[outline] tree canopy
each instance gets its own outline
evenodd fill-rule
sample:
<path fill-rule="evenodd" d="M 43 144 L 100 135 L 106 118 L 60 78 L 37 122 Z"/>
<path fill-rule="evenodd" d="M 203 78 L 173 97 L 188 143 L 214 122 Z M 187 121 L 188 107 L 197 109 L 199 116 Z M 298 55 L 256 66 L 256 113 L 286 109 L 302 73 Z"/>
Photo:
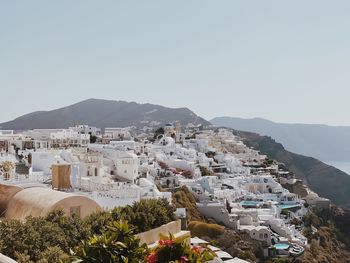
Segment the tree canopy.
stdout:
<path fill-rule="evenodd" d="M 142 249 L 142 245 L 138 244 L 137 240 L 130 239 L 131 233 L 135 234 L 149 230 L 170 222 L 175 219 L 174 211 L 174 207 L 168 203 L 166 199 L 151 199 L 147 200 L 142 200 L 126 207 L 116 208 L 110 211 L 101 211 L 93 214 L 83 220 L 75 216 L 69 217 L 65 215 L 63 211 L 59 210 L 50 213 L 44 217 L 29 217 L 24 222 L 17 220 L 4 219 L 0 221 L 0 252 L 3 254 L 15 259 L 20 263 L 41 262 L 39 263 L 52 262 L 71 262 L 70 254 L 72 249 L 79 247 L 81 253 L 90 252 L 94 254 L 94 248 L 101 248 L 103 244 L 110 247 L 109 249 L 113 250 L 120 248 L 119 252 L 123 254 L 124 249 L 132 251 L 138 246 Z M 124 245 L 114 243 L 123 239 Z M 100 262 L 98 261 L 83 261 L 86 262 Z M 128 262 L 140 262 L 138 261 L 130 261 L 130 257 Z"/>

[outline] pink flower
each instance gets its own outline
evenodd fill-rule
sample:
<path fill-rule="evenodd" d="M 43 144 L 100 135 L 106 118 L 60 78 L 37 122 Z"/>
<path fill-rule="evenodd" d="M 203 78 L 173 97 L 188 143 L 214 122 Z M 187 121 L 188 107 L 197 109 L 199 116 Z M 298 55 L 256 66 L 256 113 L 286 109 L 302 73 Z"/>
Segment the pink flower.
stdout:
<path fill-rule="evenodd" d="M 180 262 L 183 263 L 187 262 L 188 260 L 186 256 L 182 256 L 180 259 Z"/>

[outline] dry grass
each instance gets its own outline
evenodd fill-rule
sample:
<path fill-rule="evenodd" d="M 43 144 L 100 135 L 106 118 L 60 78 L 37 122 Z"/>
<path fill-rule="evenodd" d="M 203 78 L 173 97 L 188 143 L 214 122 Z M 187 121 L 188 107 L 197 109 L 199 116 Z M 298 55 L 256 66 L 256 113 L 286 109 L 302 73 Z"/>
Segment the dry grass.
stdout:
<path fill-rule="evenodd" d="M 188 228 L 191 232 L 192 237 L 193 236 L 202 237 L 216 238 L 224 233 L 225 229 L 224 227 L 219 225 L 215 224 L 206 223 L 198 221 L 193 221 L 189 223 Z"/>

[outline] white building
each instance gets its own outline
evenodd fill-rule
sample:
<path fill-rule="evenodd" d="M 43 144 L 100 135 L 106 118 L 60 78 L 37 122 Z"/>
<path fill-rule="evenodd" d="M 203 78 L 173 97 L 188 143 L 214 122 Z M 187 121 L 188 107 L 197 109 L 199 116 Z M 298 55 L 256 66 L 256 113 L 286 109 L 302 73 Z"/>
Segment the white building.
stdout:
<path fill-rule="evenodd" d="M 78 132 L 75 128 L 70 128 L 68 129 L 37 129 L 31 130 L 24 132 L 25 136 L 33 140 L 33 148 L 37 149 L 38 148 L 50 148 L 51 146 L 56 147 L 61 147 L 76 146 L 87 145 L 90 141 L 90 133 L 83 134 Z"/>
<path fill-rule="evenodd" d="M 65 129 L 63 130 L 51 133 L 50 136 L 51 144 L 54 146 L 62 147 L 63 146 L 81 146 L 88 145 L 90 142 L 90 134 L 82 134 L 72 129 Z"/>
<path fill-rule="evenodd" d="M 106 140 L 128 140 L 132 139 L 131 130 L 131 128 L 127 127 L 123 128 L 113 127 L 109 128 L 105 128 L 104 135 L 103 133 L 103 138 Z"/>
<path fill-rule="evenodd" d="M 1 130 L 0 128 L 0 135 L 13 135 L 14 133 L 14 131 L 12 130 Z"/>
<path fill-rule="evenodd" d="M 115 149 L 113 146 L 109 145 L 93 144 L 89 144 L 88 148 L 90 152 L 93 152 L 102 154 L 104 159 L 104 165 L 108 166 L 109 172 L 112 175 L 116 176 L 117 178 L 126 180 L 132 182 L 138 177 L 139 161 L 137 155 L 132 152 L 122 151 Z"/>
<path fill-rule="evenodd" d="M 101 129 L 99 128 L 87 125 L 77 125 L 73 127 L 68 128 L 75 131 L 76 131 L 80 134 L 88 134 L 92 135 L 97 136 L 101 134 Z"/>
<path fill-rule="evenodd" d="M 129 181 L 134 182 L 134 181 L 138 176 L 139 161 L 136 155 L 132 153 L 122 152 L 121 151 L 116 159 L 117 175 Z"/>
<path fill-rule="evenodd" d="M 25 136 L 30 138 L 34 140 L 43 141 L 50 141 L 51 139 L 51 135 L 52 133 L 56 133 L 64 130 L 62 129 L 34 129 L 32 130 L 26 131 L 23 133 Z"/>
<path fill-rule="evenodd" d="M 125 140 L 123 141 L 111 141 L 110 140 L 109 145 L 119 150 L 129 151 L 131 150 L 136 151 L 137 149 L 136 142 L 132 140 L 127 141 Z"/>
<path fill-rule="evenodd" d="M 51 167 L 55 162 L 58 159 L 59 153 L 58 151 L 37 151 L 35 152 L 30 152 L 32 161 L 31 159 L 32 164 L 31 171 L 34 172 L 41 172 L 46 176 L 52 175 L 51 174 Z"/>

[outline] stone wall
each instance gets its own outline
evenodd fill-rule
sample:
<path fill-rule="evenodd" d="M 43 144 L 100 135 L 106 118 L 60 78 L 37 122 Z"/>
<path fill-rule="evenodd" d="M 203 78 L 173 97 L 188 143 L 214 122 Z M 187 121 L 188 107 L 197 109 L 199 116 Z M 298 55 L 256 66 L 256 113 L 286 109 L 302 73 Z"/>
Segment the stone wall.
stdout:
<path fill-rule="evenodd" d="M 178 221 L 173 221 L 165 225 L 163 225 L 157 228 L 136 235 L 141 241 L 141 243 L 145 243 L 148 245 L 155 243 L 159 240 L 161 236 L 168 236 L 169 234 L 170 233 L 176 237 L 180 237 L 181 236 L 190 238 L 190 232 L 188 231 L 181 231 L 181 220 L 176 220 Z"/>

